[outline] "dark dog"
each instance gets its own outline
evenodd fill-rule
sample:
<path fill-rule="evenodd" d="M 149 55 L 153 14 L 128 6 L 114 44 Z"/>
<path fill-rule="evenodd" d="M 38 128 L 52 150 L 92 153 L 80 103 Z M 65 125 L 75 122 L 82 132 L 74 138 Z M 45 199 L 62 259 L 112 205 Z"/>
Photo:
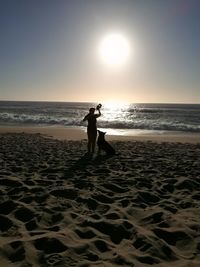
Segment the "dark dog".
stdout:
<path fill-rule="evenodd" d="M 107 133 L 98 130 L 99 135 L 97 141 L 98 148 L 99 150 L 99 154 L 101 150 L 105 151 L 107 155 L 115 155 L 115 153 L 116 153 L 114 149 L 105 139 L 105 134 Z"/>

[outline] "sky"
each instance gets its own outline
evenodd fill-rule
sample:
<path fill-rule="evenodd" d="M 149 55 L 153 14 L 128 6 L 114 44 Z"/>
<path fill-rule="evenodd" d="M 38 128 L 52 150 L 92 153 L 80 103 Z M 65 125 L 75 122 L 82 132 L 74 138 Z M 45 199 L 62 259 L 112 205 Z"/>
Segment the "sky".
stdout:
<path fill-rule="evenodd" d="M 47 101 L 81 101 L 88 102 L 115 101 L 137 103 L 200 103 L 200 0 L 194 0 L 63 0 L 0 0 L 0 100 Z M 128 41 L 130 50 L 127 62 L 118 67 L 114 67 L 104 63 L 99 53 L 99 45 L 105 36 L 112 32 L 121 34 Z"/>

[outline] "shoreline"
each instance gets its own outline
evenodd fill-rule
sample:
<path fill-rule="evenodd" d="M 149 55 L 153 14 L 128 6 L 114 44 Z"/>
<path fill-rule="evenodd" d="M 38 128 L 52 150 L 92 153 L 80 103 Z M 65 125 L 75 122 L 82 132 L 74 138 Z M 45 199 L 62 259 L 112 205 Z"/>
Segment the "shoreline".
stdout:
<path fill-rule="evenodd" d="M 63 127 L 33 126 L 0 126 L 0 134 L 11 133 L 39 133 L 45 136 L 53 138 L 59 140 L 78 140 L 87 139 L 86 126 L 85 128 L 73 127 Z M 191 143 L 200 143 L 200 133 L 174 132 L 154 133 L 143 133 L 139 132 L 133 133 L 126 131 L 124 131 L 125 134 L 106 134 L 106 140 L 112 141 L 116 140 L 121 141 L 142 141 L 165 142 L 170 142 Z"/>

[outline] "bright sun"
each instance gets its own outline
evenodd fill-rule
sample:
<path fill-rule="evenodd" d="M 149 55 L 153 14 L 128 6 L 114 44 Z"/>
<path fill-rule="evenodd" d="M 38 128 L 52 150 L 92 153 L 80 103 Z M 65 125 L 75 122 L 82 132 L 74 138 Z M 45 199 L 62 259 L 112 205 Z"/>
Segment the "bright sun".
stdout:
<path fill-rule="evenodd" d="M 100 43 L 99 47 L 99 51 L 101 58 L 107 65 L 116 66 L 120 66 L 127 62 L 130 52 L 130 48 L 128 40 L 122 35 L 117 33 L 113 33 L 104 37 Z"/>

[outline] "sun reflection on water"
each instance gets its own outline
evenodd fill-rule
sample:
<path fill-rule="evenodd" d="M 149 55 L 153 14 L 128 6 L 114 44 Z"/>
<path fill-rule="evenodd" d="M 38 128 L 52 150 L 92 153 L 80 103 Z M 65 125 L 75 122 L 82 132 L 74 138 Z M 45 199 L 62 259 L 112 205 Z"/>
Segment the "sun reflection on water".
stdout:
<path fill-rule="evenodd" d="M 128 123 L 129 119 L 129 110 L 130 104 L 121 102 L 109 101 L 102 103 L 102 115 L 99 119 L 99 124 L 100 122 L 101 127 L 105 127 L 105 125 L 109 124 L 110 126 L 110 128 L 125 128 L 121 126 L 125 125 L 124 124 Z"/>
<path fill-rule="evenodd" d="M 111 111 L 120 110 L 124 110 L 128 108 L 130 104 L 124 102 L 114 101 L 106 101 L 103 103 L 103 107 L 107 110 L 113 110 Z"/>

